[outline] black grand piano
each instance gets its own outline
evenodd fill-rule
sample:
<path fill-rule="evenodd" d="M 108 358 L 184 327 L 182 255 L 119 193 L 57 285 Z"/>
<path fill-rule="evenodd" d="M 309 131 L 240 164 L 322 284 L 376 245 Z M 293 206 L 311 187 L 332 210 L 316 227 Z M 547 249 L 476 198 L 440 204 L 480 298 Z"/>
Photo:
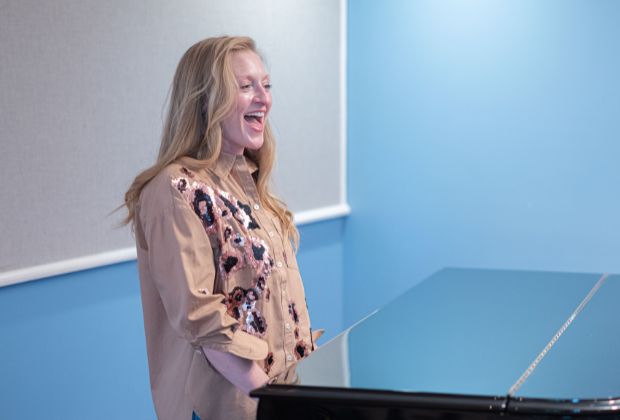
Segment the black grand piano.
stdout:
<path fill-rule="evenodd" d="M 443 269 L 346 330 L 297 364 L 297 385 L 269 385 L 254 391 L 252 395 L 259 398 L 258 419 L 366 419 L 370 420 L 425 419 L 546 418 L 552 419 L 589 418 L 620 419 L 620 275 L 465 269 Z"/>

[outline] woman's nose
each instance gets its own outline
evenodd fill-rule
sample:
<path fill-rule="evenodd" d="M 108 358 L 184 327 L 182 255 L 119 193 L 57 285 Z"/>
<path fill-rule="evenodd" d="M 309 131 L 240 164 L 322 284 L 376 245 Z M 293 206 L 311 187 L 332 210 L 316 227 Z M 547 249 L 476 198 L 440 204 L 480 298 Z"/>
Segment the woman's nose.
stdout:
<path fill-rule="evenodd" d="M 253 101 L 257 103 L 266 103 L 268 100 L 269 94 L 268 90 L 264 87 L 263 86 L 259 86 L 255 91 L 255 95 L 254 96 Z"/>

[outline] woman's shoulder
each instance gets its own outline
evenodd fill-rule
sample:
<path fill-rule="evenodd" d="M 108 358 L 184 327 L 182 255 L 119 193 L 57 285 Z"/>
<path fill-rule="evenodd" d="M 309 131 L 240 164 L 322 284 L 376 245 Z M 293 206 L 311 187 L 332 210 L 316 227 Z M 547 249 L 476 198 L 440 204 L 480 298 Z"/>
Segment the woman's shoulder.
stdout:
<path fill-rule="evenodd" d="M 154 194 L 163 193 L 170 190 L 173 179 L 181 175 L 183 166 L 179 162 L 174 162 L 161 169 L 145 186 L 141 194 L 141 198 Z"/>
<path fill-rule="evenodd" d="M 141 192 L 139 201 L 142 207 L 162 207 L 172 203 L 174 196 L 174 183 L 176 179 L 183 175 L 183 165 L 177 162 L 173 162 L 162 169 L 145 185 Z"/>
<path fill-rule="evenodd" d="M 179 188 L 180 185 L 186 185 L 194 183 L 210 183 L 209 176 L 210 172 L 205 170 L 206 166 L 203 162 L 188 158 L 182 158 L 165 166 L 143 189 L 140 198 L 140 203 L 148 203 L 152 205 L 163 205 L 168 203 L 173 204 L 174 198 L 182 195 L 183 188 Z"/>

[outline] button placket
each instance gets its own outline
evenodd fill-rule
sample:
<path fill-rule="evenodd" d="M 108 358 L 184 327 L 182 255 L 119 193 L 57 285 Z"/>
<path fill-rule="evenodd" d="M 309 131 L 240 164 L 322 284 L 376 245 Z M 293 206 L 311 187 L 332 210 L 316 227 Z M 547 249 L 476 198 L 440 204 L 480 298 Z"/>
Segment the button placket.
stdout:
<path fill-rule="evenodd" d="M 290 353 L 294 347 L 295 343 L 294 341 L 292 323 L 288 320 L 290 319 L 289 306 L 289 300 L 287 294 L 287 285 L 286 281 L 279 271 L 278 276 L 277 283 L 280 289 L 281 299 L 281 307 L 282 319 L 284 322 L 284 327 L 282 331 L 283 335 L 283 341 L 286 360 L 290 362 L 293 359 L 289 359 Z"/>
<path fill-rule="evenodd" d="M 252 215 L 261 228 L 253 232 L 269 245 L 271 256 L 274 262 L 274 268 L 271 275 L 272 283 L 272 293 L 280 294 L 281 319 L 284 323 L 281 337 L 283 346 L 282 351 L 283 363 L 287 367 L 295 360 L 294 351 L 295 343 L 293 322 L 288 321 L 291 316 L 289 312 L 288 278 L 288 271 L 284 269 L 288 266 L 285 241 L 289 238 L 284 238 L 279 223 L 273 214 L 264 210 L 260 201 L 254 180 L 247 167 L 245 162 L 238 161 L 234 168 L 245 199 L 252 209 Z"/>
<path fill-rule="evenodd" d="M 260 201 L 254 180 L 247 167 L 245 161 L 235 163 L 235 171 L 238 178 L 241 186 L 247 196 L 251 198 L 255 203 L 253 207 L 256 211 L 260 207 L 258 203 Z"/>

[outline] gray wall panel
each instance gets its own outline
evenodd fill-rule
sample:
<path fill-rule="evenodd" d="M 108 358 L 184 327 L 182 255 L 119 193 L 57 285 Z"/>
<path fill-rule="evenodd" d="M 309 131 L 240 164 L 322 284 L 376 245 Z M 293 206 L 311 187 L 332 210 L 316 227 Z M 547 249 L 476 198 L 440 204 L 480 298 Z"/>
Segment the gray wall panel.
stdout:
<path fill-rule="evenodd" d="M 128 228 L 114 228 L 122 213 L 108 214 L 122 202 L 123 194 L 138 171 L 152 163 L 158 146 L 165 100 L 176 64 L 188 46 L 205 37 L 226 34 L 246 34 L 255 38 L 272 74 L 274 101 L 272 120 L 278 139 L 278 164 L 275 175 L 276 191 L 286 200 L 293 211 L 300 212 L 342 204 L 341 107 L 340 51 L 341 3 L 333 0 L 273 1 L 131 1 L 58 0 L 51 3 L 19 0 L 0 0 L 0 115 L 1 219 L 0 273 L 130 247 L 134 244 Z"/>

